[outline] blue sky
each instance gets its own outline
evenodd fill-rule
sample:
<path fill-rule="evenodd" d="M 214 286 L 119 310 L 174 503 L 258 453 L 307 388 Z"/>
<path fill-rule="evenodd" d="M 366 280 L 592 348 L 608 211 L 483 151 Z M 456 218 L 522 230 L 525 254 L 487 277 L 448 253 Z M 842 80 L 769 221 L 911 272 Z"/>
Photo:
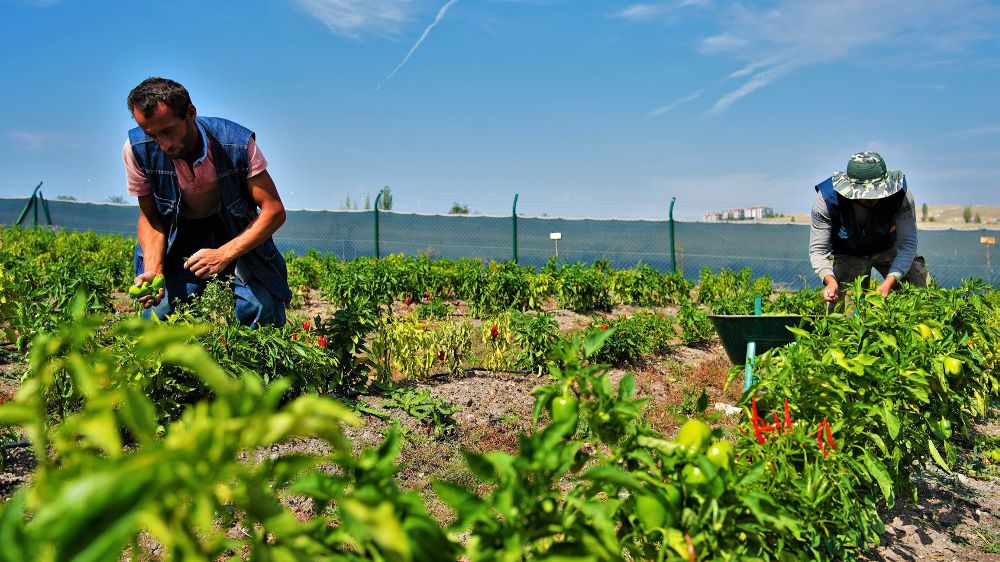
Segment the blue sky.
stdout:
<path fill-rule="evenodd" d="M 124 101 L 129 90 L 147 76 L 166 76 L 186 85 L 200 114 L 228 117 L 253 129 L 288 208 L 334 208 L 390 184 L 397 210 L 444 212 L 456 201 L 482 213 L 509 213 L 515 192 L 520 213 L 571 216 L 664 217 L 671 197 L 677 197 L 676 216 L 690 219 L 723 207 L 762 204 L 787 213 L 807 213 L 813 185 L 843 167 L 854 150 L 878 150 L 892 168 L 905 170 L 917 202 L 1000 205 L 1000 42 L 1000 3 L 971 0 L 928 2 L 915 0 L 723 2 L 704 0 L 643 1 L 515 0 L 247 0 L 240 2 L 64 0 L 0 0 L 0 48 L 4 87 L 0 91 L 0 197 L 24 196 L 41 180 L 47 197 L 64 194 L 95 202 L 126 194 L 119 150 L 133 123 Z"/>

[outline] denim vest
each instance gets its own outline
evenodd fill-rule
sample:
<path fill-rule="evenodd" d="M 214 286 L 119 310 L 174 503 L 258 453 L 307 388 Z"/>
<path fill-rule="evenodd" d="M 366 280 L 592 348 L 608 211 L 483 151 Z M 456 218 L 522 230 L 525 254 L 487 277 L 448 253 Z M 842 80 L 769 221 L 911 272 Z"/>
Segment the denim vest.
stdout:
<path fill-rule="evenodd" d="M 832 239 L 832 251 L 834 255 L 869 256 L 890 249 L 895 245 L 896 238 L 894 218 L 905 200 L 907 186 L 904 178 L 901 190 L 891 196 L 878 200 L 876 204 L 869 208 L 867 218 L 862 225 L 857 222 L 851 200 L 835 191 L 831 177 L 815 187 L 824 199 L 832 222 L 832 230 L 835 234 Z"/>
<path fill-rule="evenodd" d="M 249 157 L 247 146 L 254 133 L 238 124 L 221 118 L 197 117 L 198 122 L 206 133 L 217 174 L 221 206 L 219 216 L 230 238 L 234 238 L 245 230 L 258 214 L 256 203 L 251 198 L 246 178 L 249 170 Z M 166 253 L 169 253 L 177 234 L 181 205 L 181 190 L 177 179 L 173 161 L 141 128 L 135 127 L 128 135 L 136 160 L 149 182 L 160 219 L 168 229 Z M 237 274 L 246 281 L 246 276 L 251 275 L 260 282 L 278 299 L 288 305 L 292 295 L 288 286 L 286 264 L 271 237 L 236 260 Z M 142 249 L 137 245 L 135 251 L 136 259 L 141 261 Z"/>

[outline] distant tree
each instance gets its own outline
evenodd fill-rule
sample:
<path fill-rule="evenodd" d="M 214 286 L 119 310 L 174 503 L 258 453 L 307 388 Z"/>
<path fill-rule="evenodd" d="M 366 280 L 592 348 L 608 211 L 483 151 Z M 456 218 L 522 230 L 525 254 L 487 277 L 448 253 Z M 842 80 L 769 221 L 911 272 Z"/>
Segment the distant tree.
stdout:
<path fill-rule="evenodd" d="M 356 203 L 352 202 L 351 198 L 349 194 L 346 194 L 344 202 L 342 208 L 346 210 L 352 210 L 357 208 Z"/>
<path fill-rule="evenodd" d="M 113 204 L 127 204 L 126 200 L 123 196 L 119 195 L 109 195 L 107 201 Z"/>
<path fill-rule="evenodd" d="M 926 203 L 922 203 L 922 221 L 927 223 L 928 219 L 928 207 Z"/>
<path fill-rule="evenodd" d="M 58 200 L 65 201 L 77 201 L 77 198 L 73 196 L 69 195 L 59 195 L 55 198 Z"/>
<path fill-rule="evenodd" d="M 979 213 L 976 213 L 974 217 L 974 223 L 976 224 L 980 224 L 983 222 Z"/>
<path fill-rule="evenodd" d="M 469 214 L 469 209 L 467 205 L 462 205 L 457 202 L 454 202 L 450 210 L 449 209 L 449 214 L 465 215 Z"/>
<path fill-rule="evenodd" d="M 381 210 L 392 210 L 393 203 L 391 191 L 390 186 L 386 185 L 382 191 L 382 196 L 379 202 Z"/>
<path fill-rule="evenodd" d="M 371 198 L 370 194 L 365 194 L 363 204 L 363 209 L 366 210 L 371 210 Z"/>
<path fill-rule="evenodd" d="M 965 223 L 970 223 L 972 219 L 973 214 L 972 213 L 971 207 L 967 206 L 963 209 L 963 218 Z"/>

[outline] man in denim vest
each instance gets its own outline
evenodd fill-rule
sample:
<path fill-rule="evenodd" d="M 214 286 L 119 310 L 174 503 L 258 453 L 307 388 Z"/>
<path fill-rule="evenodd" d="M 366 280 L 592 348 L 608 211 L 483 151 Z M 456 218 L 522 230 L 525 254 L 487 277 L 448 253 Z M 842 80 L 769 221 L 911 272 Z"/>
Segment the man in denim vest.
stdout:
<path fill-rule="evenodd" d="M 138 243 L 133 254 L 136 285 L 162 274 L 166 285 L 154 296 L 140 297 L 146 318 L 155 313 L 160 319 L 170 313 L 175 300 L 186 301 L 203 290 L 210 277 L 231 275 L 234 287 L 236 317 L 245 325 L 270 324 L 280 326 L 285 323 L 285 308 L 291 298 L 285 263 L 271 237 L 285 221 L 286 213 L 252 131 L 226 119 L 199 117 L 186 89 L 178 83 L 164 78 L 148 78 L 131 91 L 126 102 L 138 126 L 129 132 L 123 151 L 129 193 L 138 197 L 140 210 L 137 228 Z"/>
<path fill-rule="evenodd" d="M 831 307 L 842 299 L 841 286 L 863 276 L 870 276 L 874 267 L 885 279 L 876 289 L 883 295 L 896 288 L 901 280 L 922 287 L 927 285 L 928 276 L 923 257 L 917 256 L 917 233 L 913 197 L 907 188 L 905 176 L 901 171 L 887 169 L 884 159 L 876 152 L 860 152 L 851 156 L 846 171 L 838 172 L 815 187 L 817 194 L 812 205 L 809 250 L 811 265 L 824 284 L 823 297 Z"/>

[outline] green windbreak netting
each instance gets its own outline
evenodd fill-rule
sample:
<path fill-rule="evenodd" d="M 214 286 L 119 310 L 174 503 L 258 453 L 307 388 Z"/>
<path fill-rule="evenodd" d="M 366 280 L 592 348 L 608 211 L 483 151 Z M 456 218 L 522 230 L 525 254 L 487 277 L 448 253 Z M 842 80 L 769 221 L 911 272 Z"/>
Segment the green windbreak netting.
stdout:
<path fill-rule="evenodd" d="M 712 270 L 750 268 L 758 275 L 770 275 L 775 282 L 792 289 L 818 285 L 807 258 L 808 226 L 793 224 L 675 222 L 676 266 L 693 280 L 704 266 Z M 517 257 L 520 264 L 539 266 L 558 252 L 559 260 L 588 263 L 603 258 L 619 269 L 643 262 L 665 271 L 672 267 L 669 221 L 663 220 L 580 219 L 517 216 Z M 514 258 L 514 219 L 508 216 L 437 215 L 382 211 L 378 213 L 379 251 L 382 256 L 394 253 L 454 258 L 469 257 L 500 261 Z M 293 250 L 299 254 L 311 248 L 347 259 L 375 255 L 375 211 L 322 211 L 292 210 L 275 238 L 282 251 Z M 986 249 L 980 242 L 981 236 L 996 236 L 996 230 L 920 230 L 919 253 L 925 257 L 932 275 L 941 286 L 954 287 L 964 278 L 977 277 L 996 285 L 1000 278 L 993 263 L 987 266 Z M 137 206 L 48 201 L 53 224 L 63 228 L 134 236 L 138 210 Z M 26 204 L 27 199 L 0 199 L 0 224 L 12 225 Z M 557 242 L 550 238 L 552 232 L 561 234 Z M 33 224 L 34 217 L 29 215 L 24 223 Z"/>

